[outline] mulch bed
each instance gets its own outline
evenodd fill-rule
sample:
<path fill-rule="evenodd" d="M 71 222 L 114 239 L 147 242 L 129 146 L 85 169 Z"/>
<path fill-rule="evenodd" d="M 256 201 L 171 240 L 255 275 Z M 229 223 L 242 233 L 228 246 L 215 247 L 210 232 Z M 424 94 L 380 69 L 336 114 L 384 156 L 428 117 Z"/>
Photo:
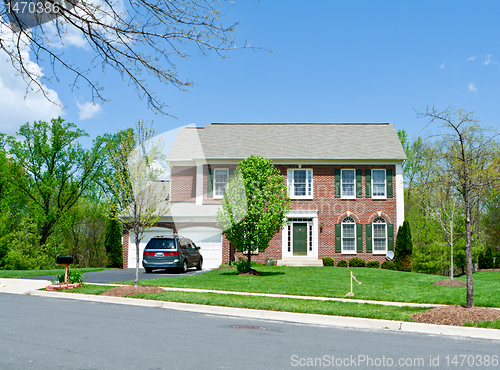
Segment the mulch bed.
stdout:
<path fill-rule="evenodd" d="M 244 273 L 239 273 L 236 275 L 241 276 L 262 276 L 262 274 L 256 270 L 252 269 L 251 268 L 248 272 Z"/>
<path fill-rule="evenodd" d="M 466 287 L 467 285 L 466 283 L 460 280 L 453 279 L 446 279 L 435 282 L 431 285 L 436 286 L 441 286 L 460 287 Z"/>
<path fill-rule="evenodd" d="M 466 308 L 462 306 L 445 306 L 441 307 L 438 307 L 419 314 L 412 315 L 414 322 L 441 325 L 462 326 L 464 322 L 475 322 L 500 320 L 500 310 L 495 308 L 480 307 Z"/>
<path fill-rule="evenodd" d="M 140 286 L 136 288 L 132 285 L 133 286 L 121 286 L 113 288 L 107 291 L 100 294 L 100 295 L 107 296 L 120 297 L 124 297 L 128 295 L 144 294 L 153 293 L 162 293 L 166 291 L 160 287 L 150 286 Z"/>

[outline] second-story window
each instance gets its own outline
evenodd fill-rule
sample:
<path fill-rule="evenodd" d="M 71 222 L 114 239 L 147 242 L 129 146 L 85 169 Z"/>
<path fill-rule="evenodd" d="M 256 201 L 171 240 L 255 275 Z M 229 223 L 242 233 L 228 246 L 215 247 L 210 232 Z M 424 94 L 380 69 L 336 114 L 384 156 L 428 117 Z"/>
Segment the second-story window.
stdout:
<path fill-rule="evenodd" d="M 355 198 L 356 196 L 355 189 L 356 191 L 355 174 L 355 170 L 353 169 L 342 169 L 341 172 L 341 197 L 344 198 Z"/>
<path fill-rule="evenodd" d="M 222 198 L 226 190 L 229 177 L 229 170 L 227 169 L 215 169 L 214 172 L 214 198 Z"/>
<path fill-rule="evenodd" d="M 312 198 L 313 194 L 313 178 L 312 169 L 289 169 L 288 172 L 288 181 L 290 196 L 292 198 Z"/>
<path fill-rule="evenodd" d="M 375 198 L 385 198 L 386 196 L 386 171 L 383 169 L 376 169 L 372 170 L 372 197 Z"/>

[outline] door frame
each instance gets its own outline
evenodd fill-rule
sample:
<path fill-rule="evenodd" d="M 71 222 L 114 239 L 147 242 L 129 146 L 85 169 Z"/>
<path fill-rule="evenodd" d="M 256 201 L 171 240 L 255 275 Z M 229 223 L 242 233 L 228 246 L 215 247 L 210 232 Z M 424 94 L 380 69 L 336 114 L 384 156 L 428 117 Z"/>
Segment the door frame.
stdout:
<path fill-rule="evenodd" d="M 318 211 L 298 211 L 292 210 L 287 213 L 286 218 L 289 220 L 282 230 L 282 258 L 287 257 L 298 258 L 306 256 L 293 256 L 293 240 L 292 223 L 306 223 L 308 228 L 307 233 L 307 257 L 318 257 L 318 239 L 319 235 L 318 230 Z M 312 238 L 312 244 L 311 241 L 311 236 Z"/>

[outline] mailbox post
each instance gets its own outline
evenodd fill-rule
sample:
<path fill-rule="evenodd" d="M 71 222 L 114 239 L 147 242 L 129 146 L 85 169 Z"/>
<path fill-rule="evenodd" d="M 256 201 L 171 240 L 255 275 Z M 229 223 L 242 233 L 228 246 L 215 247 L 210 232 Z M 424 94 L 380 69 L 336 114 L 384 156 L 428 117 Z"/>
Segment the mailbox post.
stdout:
<path fill-rule="evenodd" d="M 65 266 L 65 272 L 64 279 L 64 283 L 67 283 L 68 281 L 68 273 L 69 265 L 73 263 L 73 257 L 71 256 L 58 256 L 56 260 L 57 264 L 60 265 Z"/>

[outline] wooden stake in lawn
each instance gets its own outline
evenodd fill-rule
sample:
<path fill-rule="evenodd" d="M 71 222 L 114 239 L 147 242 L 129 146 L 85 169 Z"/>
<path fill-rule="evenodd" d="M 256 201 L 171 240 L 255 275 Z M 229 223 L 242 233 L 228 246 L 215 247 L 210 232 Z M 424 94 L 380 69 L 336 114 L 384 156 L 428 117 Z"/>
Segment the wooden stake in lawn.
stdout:
<path fill-rule="evenodd" d="M 359 284 L 361 284 L 352 273 L 352 270 L 350 273 L 351 280 L 350 278 L 351 286 L 351 291 L 345 295 L 347 296 L 346 297 L 354 296 L 353 289 L 353 280 L 357 282 Z"/>

